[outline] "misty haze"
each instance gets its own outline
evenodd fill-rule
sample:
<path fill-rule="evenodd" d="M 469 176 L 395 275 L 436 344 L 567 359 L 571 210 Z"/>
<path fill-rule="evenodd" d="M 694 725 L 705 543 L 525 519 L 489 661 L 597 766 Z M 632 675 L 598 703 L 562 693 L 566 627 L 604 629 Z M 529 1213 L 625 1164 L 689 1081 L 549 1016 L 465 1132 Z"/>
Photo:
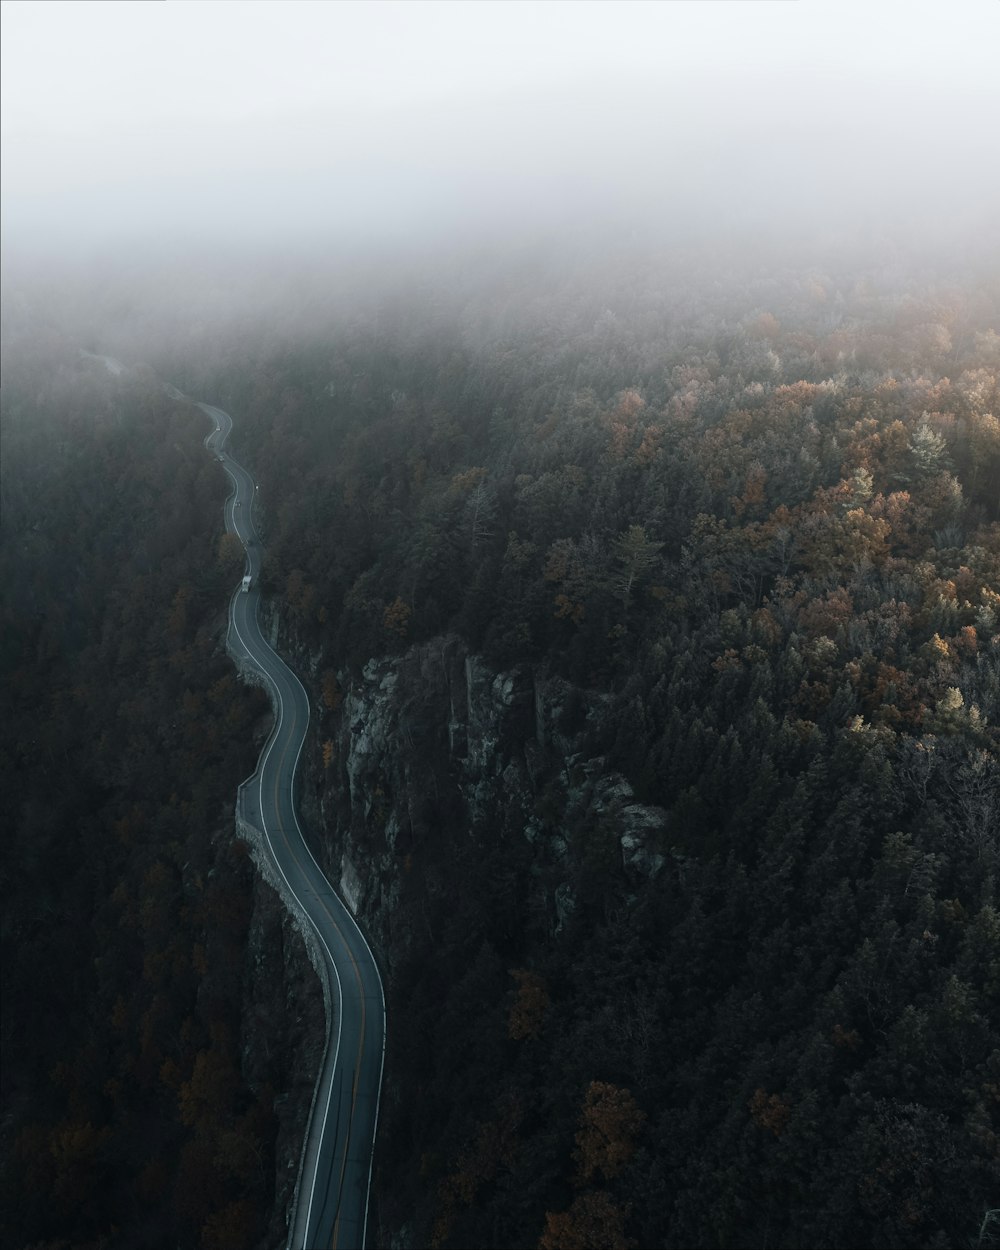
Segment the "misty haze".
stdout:
<path fill-rule="evenodd" d="M 800 3 L 33 3 L 5 0 L 2 6 L 2 393 L 0 397 L 0 637 L 3 971 L 0 1241 L 18 1249 L 356 1247 L 1000 1247 L 997 1140 L 1000 1039 L 1000 78 L 1000 4 Z"/>

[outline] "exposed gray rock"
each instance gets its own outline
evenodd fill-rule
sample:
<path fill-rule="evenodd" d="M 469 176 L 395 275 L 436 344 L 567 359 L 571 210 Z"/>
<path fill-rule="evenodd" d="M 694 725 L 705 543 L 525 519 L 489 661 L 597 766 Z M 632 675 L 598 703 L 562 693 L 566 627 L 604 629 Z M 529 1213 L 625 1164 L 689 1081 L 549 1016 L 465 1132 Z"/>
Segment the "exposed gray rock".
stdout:
<path fill-rule="evenodd" d="M 603 700 L 527 664 L 498 672 L 452 636 L 412 646 L 401 655 L 371 657 L 359 673 L 338 672 L 342 701 L 333 711 L 315 697 L 316 722 L 304 755 L 300 799 L 317 858 L 368 932 L 391 998 L 398 970 L 438 940 L 443 917 L 451 910 L 464 859 L 497 854 L 498 840 L 509 839 L 514 854 L 497 862 L 520 862 L 512 916 L 533 916 L 558 937 L 575 916 L 583 844 L 596 826 L 620 854 L 617 865 L 626 902 L 628 880 L 654 877 L 664 867 L 665 812 L 638 803 L 632 785 L 590 746 Z M 389 1061 L 383 1095 L 387 1110 L 401 1103 Z M 300 671 L 322 672 L 332 661 L 302 654 Z M 286 638 L 283 644 L 299 667 L 299 654 Z"/>
<path fill-rule="evenodd" d="M 571 886 L 567 883 L 561 883 L 554 892 L 554 906 L 557 918 L 556 929 L 557 933 L 561 931 L 567 921 L 572 915 L 575 909 L 575 899 Z"/>

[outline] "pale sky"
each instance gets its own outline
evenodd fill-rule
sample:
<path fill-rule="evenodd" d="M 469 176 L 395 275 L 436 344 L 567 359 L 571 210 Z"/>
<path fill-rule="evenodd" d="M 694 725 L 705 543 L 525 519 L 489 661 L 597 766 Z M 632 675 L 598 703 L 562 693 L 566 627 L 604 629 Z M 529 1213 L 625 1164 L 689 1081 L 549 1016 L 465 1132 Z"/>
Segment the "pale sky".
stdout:
<path fill-rule="evenodd" d="M 2 188 L 6 243 L 173 234 L 274 237 L 485 213 L 574 211 L 611 193 L 645 202 L 712 202 L 746 195 L 764 211 L 766 180 L 781 180 L 781 200 L 804 214 L 837 198 L 877 205 L 924 196 L 943 206 L 949 196 L 984 201 L 995 192 L 1000 155 L 1000 4 L 995 0 L 925 3 L 920 0 L 677 0 L 661 3 L 368 0 L 364 3 L 219 0 L 156 3 L 6 2 L 2 5 Z"/>

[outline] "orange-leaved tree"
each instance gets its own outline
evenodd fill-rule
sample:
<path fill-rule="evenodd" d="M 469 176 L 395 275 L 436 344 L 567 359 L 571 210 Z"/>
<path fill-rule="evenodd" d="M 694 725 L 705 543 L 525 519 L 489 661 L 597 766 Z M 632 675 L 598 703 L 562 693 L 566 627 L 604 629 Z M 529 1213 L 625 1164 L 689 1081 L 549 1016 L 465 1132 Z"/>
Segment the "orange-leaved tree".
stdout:
<path fill-rule="evenodd" d="M 635 1139 L 646 1117 L 628 1090 L 605 1082 L 592 1081 L 586 1092 L 573 1156 L 578 1166 L 577 1181 L 580 1185 L 589 1182 L 598 1171 L 609 1181 L 620 1173 L 635 1151 Z"/>

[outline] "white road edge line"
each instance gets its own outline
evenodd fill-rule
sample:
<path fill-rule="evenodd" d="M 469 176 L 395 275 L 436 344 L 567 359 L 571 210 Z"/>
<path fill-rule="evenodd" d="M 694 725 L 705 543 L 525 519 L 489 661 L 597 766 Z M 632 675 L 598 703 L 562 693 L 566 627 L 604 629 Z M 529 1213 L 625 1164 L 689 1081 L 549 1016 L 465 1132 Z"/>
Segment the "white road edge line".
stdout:
<path fill-rule="evenodd" d="M 243 651 L 273 689 L 279 705 L 279 715 L 269 741 L 255 771 L 247 780 L 251 780 L 255 773 L 259 778 L 259 811 L 262 828 L 272 860 L 303 915 L 307 919 L 326 953 L 329 966 L 333 971 L 337 986 L 338 1009 L 337 1014 L 337 1039 L 330 1075 L 323 1125 L 317 1147 L 305 1224 L 307 1241 L 315 1196 L 318 1166 L 329 1124 L 329 1112 L 339 1059 L 343 1009 L 343 990 L 338 968 L 325 938 L 292 886 L 279 861 L 265 820 L 263 800 L 263 773 L 278 736 L 284 716 L 284 705 L 280 689 L 274 679 L 260 664 L 240 632 L 235 611 L 236 591 L 230 603 L 230 620 Z M 298 822 L 294 799 L 294 781 L 305 738 L 304 732 L 297 752 L 290 783 L 290 796 L 293 817 L 301 842 L 324 882 L 325 875 L 315 859 Z M 308 695 L 299 678 L 271 648 L 267 647 L 276 661 L 295 679 L 303 693 L 307 711 L 306 732 L 311 718 L 311 705 Z M 384 989 L 378 964 L 364 935 L 351 916 L 351 922 L 367 948 L 378 978 L 385 1022 L 385 1008 Z M 224 461 L 223 466 L 233 481 L 234 493 L 228 499 L 233 530 L 240 537 L 235 520 L 234 496 L 238 494 L 239 482 Z M 377 1131 L 385 1053 L 385 1027 L 383 1027 L 383 1045 L 374 1127 Z M 367 1232 L 368 1198 L 366 1194 L 365 1215 L 361 1250 L 364 1250 Z M 321 1063 L 321 1072 L 326 1063 L 329 1045 L 328 1034 Z M 370 1189 L 374 1150 L 374 1130 L 369 1171 L 369 1194 Z M 231 425 L 223 437 L 223 443 L 231 430 Z M 253 483 L 252 475 L 247 473 L 248 480 Z M 309 1136 L 309 1128 L 307 1124 L 306 1142 Z M 217 425 L 216 432 L 221 432 L 221 426 Z M 290 1238 L 294 1233 L 294 1227 L 290 1232 Z M 345 914 L 350 915 L 345 907 Z"/>

